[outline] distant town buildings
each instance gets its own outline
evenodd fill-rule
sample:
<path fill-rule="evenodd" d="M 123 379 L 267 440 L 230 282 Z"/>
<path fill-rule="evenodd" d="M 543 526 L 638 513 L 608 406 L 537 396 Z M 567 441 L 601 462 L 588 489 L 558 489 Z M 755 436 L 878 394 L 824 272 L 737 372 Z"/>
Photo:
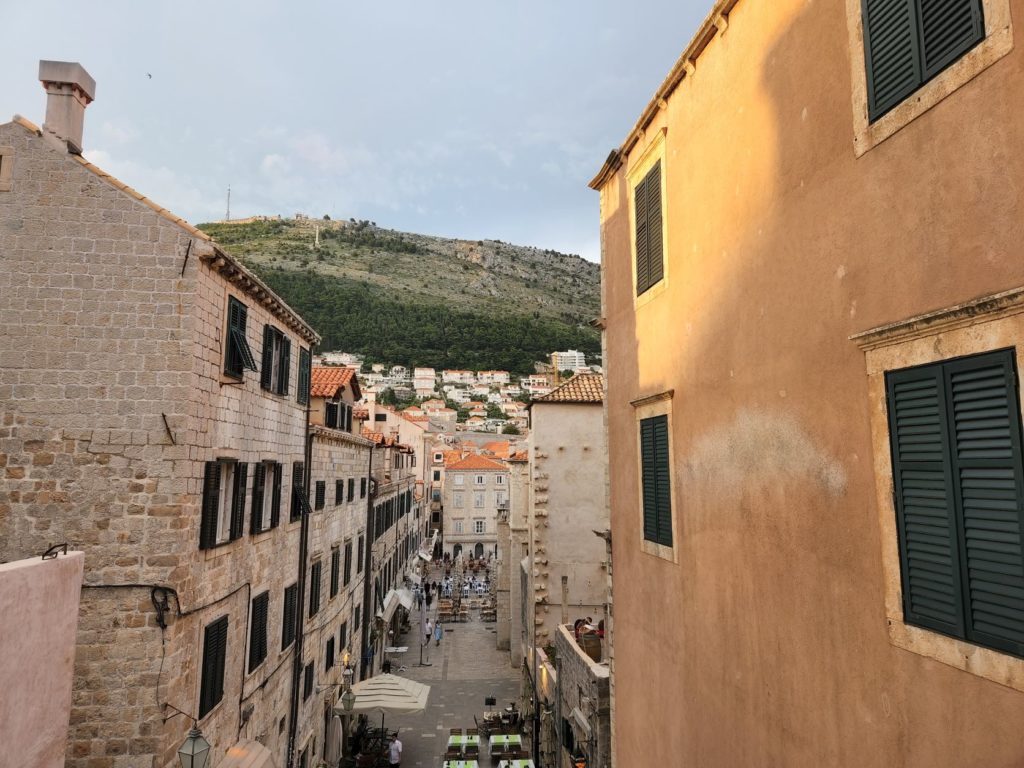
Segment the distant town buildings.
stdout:
<path fill-rule="evenodd" d="M 559 372 L 564 370 L 575 371 L 581 369 L 586 369 L 586 361 L 584 353 L 576 350 L 570 350 L 562 352 L 552 352 L 550 356 L 552 367 Z"/>

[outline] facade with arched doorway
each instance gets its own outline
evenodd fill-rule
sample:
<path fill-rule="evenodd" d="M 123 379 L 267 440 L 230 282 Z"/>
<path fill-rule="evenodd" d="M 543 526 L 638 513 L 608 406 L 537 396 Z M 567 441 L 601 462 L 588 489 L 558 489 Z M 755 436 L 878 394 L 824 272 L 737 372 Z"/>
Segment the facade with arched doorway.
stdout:
<path fill-rule="evenodd" d="M 498 511 L 508 505 L 509 467 L 498 459 L 471 454 L 446 465 L 443 495 L 443 550 L 453 558 L 461 554 L 478 558 L 493 556 L 497 543 L 497 529 Z"/>

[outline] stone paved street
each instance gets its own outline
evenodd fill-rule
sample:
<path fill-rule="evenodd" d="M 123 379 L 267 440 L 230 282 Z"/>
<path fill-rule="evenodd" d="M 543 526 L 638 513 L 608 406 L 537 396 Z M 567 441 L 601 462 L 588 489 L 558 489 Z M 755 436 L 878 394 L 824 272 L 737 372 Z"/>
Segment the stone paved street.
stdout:
<path fill-rule="evenodd" d="M 386 718 L 386 727 L 399 730 L 404 749 L 402 768 L 421 766 L 441 766 L 450 728 L 471 726 L 486 708 L 485 699 L 493 696 L 501 708 L 516 699 L 518 691 L 518 672 L 510 666 L 508 653 L 495 650 L 495 624 L 480 622 L 477 611 L 471 611 L 469 622 L 444 624 L 445 633 L 439 648 L 432 640 L 428 648 L 424 648 L 424 660 L 432 665 L 419 668 L 419 612 L 414 608 L 411 615 L 412 630 L 399 638 L 394 645 L 409 647 L 408 653 L 395 657 L 394 673 L 431 685 L 428 709 L 420 715 Z M 429 614 L 432 621 L 436 619 L 436 601 Z M 399 661 L 407 667 L 400 672 Z M 435 571 L 429 578 L 437 576 Z"/>

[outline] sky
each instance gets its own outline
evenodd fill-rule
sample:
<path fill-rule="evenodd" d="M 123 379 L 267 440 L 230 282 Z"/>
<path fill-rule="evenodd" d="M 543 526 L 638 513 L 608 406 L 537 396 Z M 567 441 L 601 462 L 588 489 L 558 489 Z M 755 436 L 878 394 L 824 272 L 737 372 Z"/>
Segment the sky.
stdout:
<path fill-rule="evenodd" d="M 597 0 L 337 0 L 333 2 L 309 0 L 163 0 L 34 0 L 33 4 L 1 0 L 5 43 L 0 49 L 0 122 L 18 113 L 39 124 L 45 116 L 45 95 L 37 79 L 39 59 L 79 61 L 97 82 L 96 99 L 85 112 L 85 157 L 194 224 L 225 218 L 230 184 L 232 218 L 261 214 L 308 215 L 371 220 L 386 228 L 450 237 L 500 240 L 599 258 L 598 196 L 586 186 L 613 147 L 618 147 L 712 5 L 712 0 L 637 0 L 628 4 Z"/>

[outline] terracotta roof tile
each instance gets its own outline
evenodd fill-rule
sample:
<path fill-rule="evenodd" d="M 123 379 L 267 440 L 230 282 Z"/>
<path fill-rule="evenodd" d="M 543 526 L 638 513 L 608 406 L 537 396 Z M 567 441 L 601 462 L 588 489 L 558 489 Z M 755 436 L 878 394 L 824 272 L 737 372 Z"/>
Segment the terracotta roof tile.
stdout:
<path fill-rule="evenodd" d="M 314 366 L 312 370 L 311 385 L 311 396 L 316 397 L 333 397 L 339 389 L 352 384 L 354 398 L 359 399 L 358 381 L 355 376 L 355 372 L 352 368 L 325 366 Z"/>
<path fill-rule="evenodd" d="M 528 453 L 527 451 L 517 451 L 510 456 L 508 460 L 515 462 L 525 462 L 529 460 Z"/>
<path fill-rule="evenodd" d="M 585 373 L 576 375 L 549 393 L 534 399 L 534 403 L 556 402 L 569 403 L 601 403 L 603 398 L 602 375 L 593 373 Z"/>
<path fill-rule="evenodd" d="M 482 447 L 483 450 L 488 451 L 500 458 L 508 458 L 510 451 L 510 445 L 509 441 L 493 441 L 484 444 Z"/>
<path fill-rule="evenodd" d="M 448 470 L 478 470 L 503 471 L 507 468 L 501 463 L 479 455 L 472 454 L 447 467 Z"/>

